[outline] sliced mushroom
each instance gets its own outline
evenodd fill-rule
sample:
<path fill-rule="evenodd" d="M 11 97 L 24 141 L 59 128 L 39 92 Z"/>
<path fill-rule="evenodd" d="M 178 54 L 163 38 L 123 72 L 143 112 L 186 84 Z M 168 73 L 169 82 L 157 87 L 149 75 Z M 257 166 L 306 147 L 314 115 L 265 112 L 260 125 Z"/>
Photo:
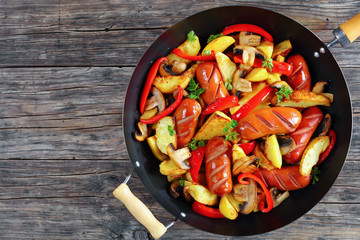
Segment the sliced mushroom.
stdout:
<path fill-rule="evenodd" d="M 252 90 L 252 86 L 251 82 L 243 78 L 246 74 L 246 70 L 244 70 L 238 69 L 234 74 L 233 79 L 233 83 L 232 81 L 233 87 L 233 91 L 232 89 L 234 96 L 238 91 L 243 92 L 251 92 Z"/>
<path fill-rule="evenodd" d="M 324 81 L 319 81 L 321 82 L 317 82 L 314 86 L 312 90 L 312 92 L 316 93 L 317 94 L 323 93 L 325 88 L 328 84 L 328 83 Z"/>
<path fill-rule="evenodd" d="M 234 49 L 234 54 L 242 54 L 244 65 L 251 66 L 254 64 L 255 58 L 255 57 L 261 59 L 261 60 L 265 60 L 267 58 L 254 47 L 242 45 L 237 45 Z"/>
<path fill-rule="evenodd" d="M 328 112 L 324 117 L 324 118 L 319 125 L 318 128 L 321 132 L 319 135 L 320 136 L 327 136 L 330 130 L 332 121 L 331 116 Z"/>
<path fill-rule="evenodd" d="M 171 71 L 171 67 L 167 61 L 164 61 L 160 66 L 159 70 L 159 74 L 163 77 L 167 76 L 176 75 Z"/>
<path fill-rule="evenodd" d="M 171 71 L 177 75 L 179 75 L 183 73 L 186 69 L 187 66 L 186 63 L 174 60 L 172 63 L 172 66 Z"/>
<path fill-rule="evenodd" d="M 183 190 L 182 195 L 183 193 L 183 195 L 187 202 L 188 201 L 189 202 L 193 200 L 193 198 L 188 191 L 188 188 L 184 187 Z"/>
<path fill-rule="evenodd" d="M 277 81 L 273 83 L 269 86 L 272 88 L 276 88 L 275 89 L 279 90 L 283 87 L 285 86 L 285 89 L 289 89 L 293 90 L 292 89 L 287 82 L 283 81 Z"/>
<path fill-rule="evenodd" d="M 183 190 L 183 186 L 181 186 L 180 180 L 177 180 L 173 182 L 172 183 L 170 187 L 170 194 L 173 198 L 177 198 L 181 195 L 180 194 Z"/>
<path fill-rule="evenodd" d="M 239 44 L 241 45 L 254 46 L 258 46 L 260 45 L 261 37 L 262 36 L 250 34 L 249 32 L 240 32 L 239 37 Z"/>
<path fill-rule="evenodd" d="M 237 175 L 244 171 L 243 170 L 249 166 L 253 163 L 254 163 L 260 159 L 254 155 L 250 156 L 247 156 L 243 157 L 240 159 L 234 162 L 232 170 L 232 174 L 235 175 Z"/>
<path fill-rule="evenodd" d="M 187 68 L 187 64 L 186 63 L 175 60 L 171 63 L 171 65 L 167 62 L 163 62 L 160 66 L 159 70 L 159 74 L 163 77 L 170 76 L 179 75 L 183 73 L 186 69 Z"/>
<path fill-rule="evenodd" d="M 153 96 L 148 99 L 146 103 L 145 110 L 149 110 L 155 108 L 153 107 L 157 107 L 159 112 L 163 111 L 165 108 L 165 99 L 163 95 L 160 90 L 159 91 L 156 87 L 152 87 L 151 90 L 151 92 Z"/>
<path fill-rule="evenodd" d="M 288 196 L 289 198 L 289 191 L 286 191 L 283 193 L 281 195 L 276 187 L 274 187 L 269 190 L 273 203 L 273 208 L 277 207 L 280 203 L 282 203 Z"/>
<path fill-rule="evenodd" d="M 252 212 L 256 206 L 257 202 L 257 186 L 256 182 L 252 179 L 247 180 L 249 181 L 247 192 L 248 196 L 247 197 L 247 201 L 242 205 L 241 209 L 241 213 L 244 214 L 248 214 Z"/>
<path fill-rule="evenodd" d="M 141 123 L 143 122 L 138 122 L 138 125 L 137 123 L 140 133 L 136 131 L 135 134 L 135 139 L 138 141 L 142 141 L 146 140 L 147 136 L 148 138 L 150 134 L 150 131 L 148 131 L 147 124 Z"/>
<path fill-rule="evenodd" d="M 331 103 L 333 103 L 334 98 L 334 94 L 330 93 L 322 93 L 320 94 L 326 97 L 330 100 Z"/>
<path fill-rule="evenodd" d="M 191 155 L 190 151 L 188 147 L 186 147 L 176 150 L 175 149 L 172 143 L 170 143 L 167 147 L 167 153 L 171 160 L 173 160 L 178 167 L 182 169 L 190 169 L 190 166 L 184 161 L 191 157 Z"/>
<path fill-rule="evenodd" d="M 281 155 L 285 155 L 292 151 L 296 148 L 296 144 L 293 138 L 292 138 L 288 135 L 278 135 L 277 138 L 278 142 L 280 147 Z"/>

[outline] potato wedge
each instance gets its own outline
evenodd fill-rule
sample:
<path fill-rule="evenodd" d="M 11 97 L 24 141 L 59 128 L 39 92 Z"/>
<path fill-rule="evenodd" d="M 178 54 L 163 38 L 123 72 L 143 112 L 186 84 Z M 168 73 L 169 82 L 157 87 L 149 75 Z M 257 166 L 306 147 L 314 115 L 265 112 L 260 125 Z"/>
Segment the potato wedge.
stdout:
<path fill-rule="evenodd" d="M 273 166 L 280 169 L 282 165 L 282 157 L 278 141 L 277 142 L 277 138 L 275 134 L 274 134 L 266 138 L 265 145 L 264 153 L 267 158 L 268 159 L 269 159 Z"/>
<path fill-rule="evenodd" d="M 209 189 L 201 185 L 191 185 L 185 187 L 189 194 L 197 201 L 203 204 L 211 206 L 216 205 L 218 202 L 218 196 L 210 191 Z"/>
<path fill-rule="evenodd" d="M 277 105 L 277 97 L 272 98 L 271 103 L 278 106 L 285 107 L 297 107 L 306 108 L 319 105 L 324 106 L 328 106 L 332 105 L 330 99 L 322 95 L 318 94 L 305 90 L 294 90 L 289 99 L 285 98 Z"/>
<path fill-rule="evenodd" d="M 163 93 L 169 94 L 174 92 L 177 88 L 178 85 L 185 89 L 189 83 L 192 77 L 193 78 L 194 77 L 196 70 L 196 69 L 199 64 L 194 64 L 191 68 L 186 71 L 181 75 L 174 75 L 162 77 L 160 76 L 156 76 L 153 83 L 156 88 L 158 89 Z"/>
<path fill-rule="evenodd" d="M 232 148 L 232 164 L 235 164 L 236 161 L 242 159 L 240 158 L 246 157 L 246 155 L 242 148 L 240 147 L 236 144 L 234 144 Z"/>
<path fill-rule="evenodd" d="M 252 92 L 243 92 L 241 95 L 239 102 L 239 106 L 234 107 L 230 108 L 230 113 L 233 114 L 239 109 L 254 96 L 265 87 L 266 87 L 266 83 L 264 82 L 261 82 L 257 83 L 253 83 L 252 86 Z"/>
<path fill-rule="evenodd" d="M 256 47 L 258 50 L 266 56 L 266 58 L 270 58 L 272 57 L 273 49 L 274 51 L 274 46 L 273 42 L 266 41 L 262 41 L 260 45 Z"/>
<path fill-rule="evenodd" d="M 147 138 L 147 142 L 152 152 L 157 159 L 161 161 L 167 160 L 170 158 L 167 155 L 161 152 L 156 143 L 156 137 L 155 135 Z"/>
<path fill-rule="evenodd" d="M 232 80 L 233 78 L 233 76 L 237 68 L 236 64 L 233 62 L 232 62 L 230 58 L 221 52 L 216 52 L 215 55 L 216 61 L 218 65 L 218 67 L 220 71 L 224 81 L 228 81 L 228 79 Z"/>
<path fill-rule="evenodd" d="M 160 172 L 162 175 L 173 176 L 178 176 L 182 175 L 186 173 L 186 170 L 178 167 L 173 160 L 164 160 L 166 161 L 162 161 L 159 166 L 160 168 Z"/>
<path fill-rule="evenodd" d="M 273 50 L 272 57 L 270 58 L 274 58 L 279 55 L 286 57 L 288 54 L 292 49 L 292 45 L 290 41 L 291 40 L 286 40 L 278 44 L 274 47 L 274 52 Z"/>
<path fill-rule="evenodd" d="M 185 41 L 180 45 L 177 47 L 180 49 L 185 53 L 189 55 L 194 56 L 198 55 L 199 52 L 201 47 L 200 44 L 199 39 L 196 35 L 194 40 L 190 42 L 187 40 Z M 191 62 L 191 60 L 184 59 L 180 57 L 173 53 L 170 53 L 167 57 L 169 61 L 170 64 L 175 60 L 182 62 L 187 64 Z"/>
<path fill-rule="evenodd" d="M 315 166 L 319 159 L 320 154 L 326 150 L 330 143 L 330 138 L 327 136 L 320 136 L 322 137 L 317 137 L 311 140 L 310 142 L 305 149 L 301 158 L 299 170 L 301 175 L 306 176 L 307 176 L 311 173 L 313 166 Z"/>
<path fill-rule="evenodd" d="M 228 124 L 231 120 L 232 119 L 222 112 L 218 111 L 217 111 L 213 113 L 201 127 L 195 135 L 194 138 L 197 140 L 209 140 L 214 137 L 219 136 L 224 136 L 228 133 L 223 133 L 224 128 L 226 124 Z"/>
<path fill-rule="evenodd" d="M 245 79 L 251 82 L 256 82 L 263 81 L 268 79 L 269 75 L 266 69 L 264 68 L 255 68 L 247 75 L 246 75 Z"/>
<path fill-rule="evenodd" d="M 240 204 L 240 203 L 235 205 L 238 205 L 237 208 L 233 205 L 233 203 L 230 199 L 231 197 L 233 201 L 236 201 L 233 197 L 231 193 L 230 194 L 226 194 L 220 198 L 219 209 L 222 214 L 227 218 L 231 220 L 233 220 L 237 218 L 238 217 L 238 213 L 240 210 L 239 206 Z"/>
<path fill-rule="evenodd" d="M 174 130 L 175 128 L 175 121 L 174 117 L 167 116 L 167 117 L 162 118 L 159 122 L 157 126 L 155 135 L 156 137 L 156 143 L 159 149 L 162 153 L 167 154 L 167 147 L 170 143 L 173 144 L 174 148 L 177 149 L 177 134 L 173 134 L 171 137 L 169 130 L 168 129 L 170 125 Z"/>
<path fill-rule="evenodd" d="M 202 52 L 203 57 L 204 56 L 206 51 L 213 50 L 216 52 L 222 52 L 235 42 L 235 40 L 233 37 L 229 36 L 222 36 L 213 40 L 205 46 L 205 47 Z"/>
<path fill-rule="evenodd" d="M 268 84 L 273 84 L 275 82 L 281 81 L 281 74 L 277 73 L 269 72 L 268 75 L 268 79 L 266 80 Z"/>

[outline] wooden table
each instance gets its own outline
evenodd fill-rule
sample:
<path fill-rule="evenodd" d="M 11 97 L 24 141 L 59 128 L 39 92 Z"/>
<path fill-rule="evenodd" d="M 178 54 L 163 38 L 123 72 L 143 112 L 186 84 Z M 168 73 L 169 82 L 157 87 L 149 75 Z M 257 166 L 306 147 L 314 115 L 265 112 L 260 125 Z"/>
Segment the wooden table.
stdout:
<path fill-rule="evenodd" d="M 360 2 L 356 0 L 350 1 L 259 0 L 253 1 L 149 1 L 143 2 L 132 0 L 105 1 L 43 0 L 33 1 L 5 0 L 0 3 L 0 186 L 0 239 L 149 239 L 149 234 L 128 212 L 121 202 L 112 197 L 112 192 L 124 179 L 131 169 L 124 143 L 122 131 L 122 109 L 127 85 L 136 64 L 149 45 L 165 30 L 183 18 L 211 7 L 242 4 L 260 6 L 292 17 L 314 31 L 325 43 L 333 39 L 332 30 L 360 11 Z M 345 48 L 337 46 L 331 50 L 342 68 L 351 92 L 354 116 L 354 127 L 351 148 L 344 167 L 335 184 L 319 204 L 298 220 L 281 229 L 259 236 L 247 237 L 247 239 L 311 239 L 350 239 L 359 238 L 360 230 L 360 150 L 356 147 L 359 143 L 360 71 L 360 40 Z M 135 175 L 128 184 L 133 191 L 164 224 L 170 223 L 174 218 L 152 198 Z M 233 239 L 200 231 L 180 222 L 170 229 L 162 239 Z"/>

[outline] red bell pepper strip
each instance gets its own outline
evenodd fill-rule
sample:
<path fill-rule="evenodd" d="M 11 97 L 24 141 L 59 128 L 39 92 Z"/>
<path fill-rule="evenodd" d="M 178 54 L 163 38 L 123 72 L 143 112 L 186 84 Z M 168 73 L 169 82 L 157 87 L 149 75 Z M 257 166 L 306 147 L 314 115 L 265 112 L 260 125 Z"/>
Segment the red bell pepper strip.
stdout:
<path fill-rule="evenodd" d="M 239 105 L 238 101 L 239 101 L 237 97 L 234 95 L 230 95 L 232 96 L 228 96 L 217 99 L 217 100 L 208 106 L 207 107 L 201 114 L 201 115 L 205 115 L 204 116 L 212 113 L 216 111 L 221 111 L 225 109 Z"/>
<path fill-rule="evenodd" d="M 255 147 L 255 141 L 253 141 L 246 143 L 241 143 L 237 145 L 240 147 L 241 147 L 246 155 L 250 154 L 254 149 Z"/>
<path fill-rule="evenodd" d="M 198 175 L 205 153 L 205 146 L 201 147 L 199 147 L 195 150 L 191 152 L 191 157 L 189 162 L 190 166 L 190 172 L 192 180 L 198 183 L 199 183 L 198 179 Z"/>
<path fill-rule="evenodd" d="M 260 201 L 258 204 L 258 207 L 260 211 L 266 213 L 270 211 L 273 207 L 273 201 L 271 197 L 271 195 L 269 191 L 266 187 L 266 186 L 262 180 L 253 174 L 249 173 L 243 173 L 238 176 L 238 183 L 248 185 L 249 183 L 249 182 L 242 180 L 245 178 L 250 178 L 256 181 L 262 188 L 266 197 L 267 205 L 266 209 L 265 207 L 265 203 L 264 201 Z"/>
<path fill-rule="evenodd" d="M 245 116 L 263 101 L 273 90 L 270 86 L 271 85 L 268 85 L 261 90 L 253 97 L 247 102 L 237 111 L 231 116 L 231 118 L 237 121 L 244 117 Z"/>
<path fill-rule="evenodd" d="M 223 35 L 228 35 L 235 32 L 239 32 L 243 31 L 255 33 L 260 35 L 264 37 L 264 39 L 268 41 L 273 42 L 273 37 L 267 32 L 262 28 L 258 26 L 250 24 L 237 24 L 226 27 L 223 31 Z"/>
<path fill-rule="evenodd" d="M 176 48 L 172 50 L 172 54 L 173 53 L 182 58 L 193 61 L 204 61 L 215 60 L 215 52 L 212 50 L 210 55 L 206 56 L 197 56 L 189 55 L 185 53 L 180 49 L 178 48 Z"/>
<path fill-rule="evenodd" d="M 320 153 L 319 159 L 316 165 L 317 166 L 321 164 L 328 156 L 334 147 L 334 146 L 336 142 L 336 136 L 335 131 L 331 130 L 329 132 L 329 136 L 331 140 L 329 145 L 325 151 L 321 154 Z"/>
<path fill-rule="evenodd" d="M 168 58 L 164 57 L 160 58 L 159 58 L 152 66 L 150 70 L 148 76 L 147 74 L 147 79 L 141 96 L 140 103 L 140 112 L 143 113 L 145 109 L 146 102 L 153 82 L 156 76 L 162 62 L 164 61 L 168 61 Z"/>
<path fill-rule="evenodd" d="M 219 209 L 215 209 L 207 206 L 195 200 L 192 206 L 193 210 L 199 214 L 207 217 L 216 218 L 224 218 L 224 216 L 220 211 Z"/>
<path fill-rule="evenodd" d="M 149 119 L 144 119 L 140 118 L 140 122 L 144 123 L 145 124 L 151 124 L 163 118 L 168 115 L 176 109 L 179 105 L 183 97 L 183 90 L 178 84 L 177 89 L 178 87 L 178 91 L 175 102 L 167 108 L 158 114 L 153 117 Z"/>
<path fill-rule="evenodd" d="M 281 62 L 273 60 L 272 61 L 273 67 L 271 68 L 271 72 L 283 74 L 287 76 L 293 75 L 292 74 L 293 70 L 293 66 L 285 62 Z M 253 66 L 253 67 L 260 68 L 264 68 L 266 67 L 263 67 L 263 62 L 261 59 L 255 58 L 255 60 Z M 242 57 L 238 55 L 235 55 L 234 58 L 234 62 L 239 63 L 243 63 Z M 268 70 L 268 71 L 270 70 L 266 68 Z"/>

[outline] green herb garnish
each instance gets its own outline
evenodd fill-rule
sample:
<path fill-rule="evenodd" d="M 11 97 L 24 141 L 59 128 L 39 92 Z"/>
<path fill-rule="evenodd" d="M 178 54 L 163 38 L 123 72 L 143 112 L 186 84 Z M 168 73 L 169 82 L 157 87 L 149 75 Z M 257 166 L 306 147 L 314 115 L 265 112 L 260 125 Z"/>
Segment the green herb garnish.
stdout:
<path fill-rule="evenodd" d="M 224 35 L 222 34 L 224 33 L 220 33 L 215 35 L 211 34 L 207 41 L 207 43 L 209 43 L 215 39 Z"/>
<path fill-rule="evenodd" d="M 204 50 L 204 54 L 208 56 L 212 55 L 211 54 L 211 50 Z"/>
<path fill-rule="evenodd" d="M 270 71 L 272 71 L 273 66 L 274 68 L 273 61 L 271 58 L 266 58 L 266 59 L 262 61 L 262 67 L 264 67 Z"/>
<path fill-rule="evenodd" d="M 277 105 L 279 105 L 279 104 L 285 96 L 288 99 L 290 99 L 290 97 L 293 92 L 293 90 L 291 88 L 287 87 L 284 85 L 280 88 L 280 90 L 275 93 L 277 97 Z"/>
<path fill-rule="evenodd" d="M 188 145 L 189 148 L 193 151 L 197 149 L 198 147 L 202 147 L 206 145 L 205 144 L 204 140 L 200 140 L 198 141 L 193 138 L 192 138 L 191 142 Z"/>
<path fill-rule="evenodd" d="M 232 84 L 232 80 L 233 79 L 229 78 L 225 81 L 225 86 L 227 90 L 231 91 L 233 88 Z"/>
<path fill-rule="evenodd" d="M 225 141 L 232 140 L 236 139 L 239 134 L 236 132 L 231 131 L 238 125 L 238 122 L 236 120 L 232 120 L 227 124 L 226 124 L 223 130 L 223 133 L 227 133 L 225 137 Z"/>
<path fill-rule="evenodd" d="M 201 94 L 205 91 L 205 88 L 201 88 L 199 87 L 199 83 L 196 83 L 196 82 L 192 77 L 186 89 L 188 92 L 189 93 L 188 97 L 192 99 L 198 99 Z"/>
<path fill-rule="evenodd" d="M 192 29 L 187 35 L 188 42 L 190 42 L 195 41 L 197 37 L 194 31 Z"/>
<path fill-rule="evenodd" d="M 256 165 L 258 169 L 260 166 L 263 166 L 261 162 L 262 160 L 262 158 L 258 158 L 260 159 L 257 161 L 257 165 Z"/>
<path fill-rule="evenodd" d="M 185 180 L 184 179 L 180 179 L 179 182 L 180 186 L 183 187 L 185 186 Z"/>
<path fill-rule="evenodd" d="M 321 172 L 318 167 L 314 167 L 312 170 L 311 175 L 312 185 L 313 185 L 317 182 L 319 181 L 319 175 Z"/>
<path fill-rule="evenodd" d="M 170 135 L 170 136 L 174 136 L 176 133 L 173 126 L 169 125 L 168 126 L 168 131 Z"/>

